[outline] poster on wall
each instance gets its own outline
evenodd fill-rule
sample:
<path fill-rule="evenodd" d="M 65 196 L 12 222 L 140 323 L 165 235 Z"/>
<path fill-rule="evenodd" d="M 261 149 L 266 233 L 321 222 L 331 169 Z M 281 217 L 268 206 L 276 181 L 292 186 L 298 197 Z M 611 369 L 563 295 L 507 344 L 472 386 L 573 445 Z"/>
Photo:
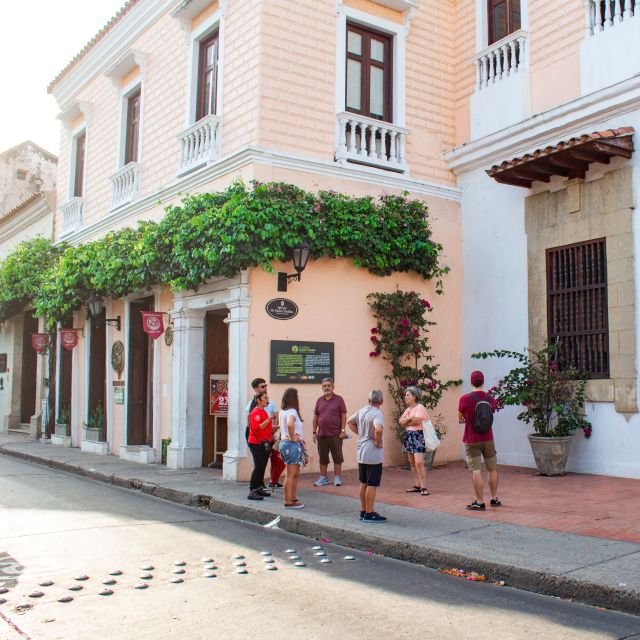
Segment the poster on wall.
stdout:
<path fill-rule="evenodd" d="M 210 374 L 209 389 L 209 411 L 210 415 L 221 415 L 226 416 L 228 413 L 228 374 Z"/>
<path fill-rule="evenodd" d="M 326 377 L 334 378 L 334 342 L 328 342 L 288 341 L 272 340 L 271 345 L 270 370 L 270 383 L 297 384 L 316 384 Z"/>

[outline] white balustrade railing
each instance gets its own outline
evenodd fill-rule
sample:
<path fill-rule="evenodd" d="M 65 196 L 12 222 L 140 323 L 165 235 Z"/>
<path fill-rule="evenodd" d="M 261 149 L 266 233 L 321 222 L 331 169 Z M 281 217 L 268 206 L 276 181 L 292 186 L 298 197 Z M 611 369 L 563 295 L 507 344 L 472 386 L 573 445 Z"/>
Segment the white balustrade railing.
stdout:
<path fill-rule="evenodd" d="M 61 215 L 62 213 L 61 237 L 68 235 L 78 229 L 82 226 L 83 217 L 84 197 L 74 197 L 60 207 Z"/>
<path fill-rule="evenodd" d="M 498 41 L 476 55 L 474 59 L 476 66 L 476 89 L 481 90 L 504 79 L 519 73 L 527 63 L 527 31 L 519 30 Z"/>
<path fill-rule="evenodd" d="M 207 115 L 177 136 L 181 146 L 179 174 L 183 174 L 217 160 L 220 155 L 220 145 L 221 117 L 214 115 Z"/>
<path fill-rule="evenodd" d="M 335 154 L 336 160 L 343 160 L 376 166 L 397 171 L 407 171 L 406 154 L 406 138 L 409 133 L 408 129 L 389 123 L 348 112 L 337 113 L 337 146 Z"/>
<path fill-rule="evenodd" d="M 585 12 L 585 27 L 587 36 L 592 36 L 609 29 L 613 28 L 618 24 L 635 18 L 640 19 L 640 0 L 584 0 Z"/>
<path fill-rule="evenodd" d="M 111 208 L 112 210 L 133 201 L 137 195 L 139 188 L 139 164 L 136 162 L 130 162 L 111 176 L 112 188 L 112 195 Z"/>

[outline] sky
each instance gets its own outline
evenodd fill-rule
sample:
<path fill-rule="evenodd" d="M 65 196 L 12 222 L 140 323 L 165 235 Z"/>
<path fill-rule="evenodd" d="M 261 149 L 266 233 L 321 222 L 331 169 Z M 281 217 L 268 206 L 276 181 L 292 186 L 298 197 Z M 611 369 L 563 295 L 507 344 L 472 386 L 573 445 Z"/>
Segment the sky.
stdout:
<path fill-rule="evenodd" d="M 56 119 L 59 109 L 54 98 L 46 92 L 48 84 L 123 5 L 126 0 L 0 0 L 0 84 L 2 88 L 0 104 L 0 152 L 28 139 L 58 156 L 61 122 Z"/>

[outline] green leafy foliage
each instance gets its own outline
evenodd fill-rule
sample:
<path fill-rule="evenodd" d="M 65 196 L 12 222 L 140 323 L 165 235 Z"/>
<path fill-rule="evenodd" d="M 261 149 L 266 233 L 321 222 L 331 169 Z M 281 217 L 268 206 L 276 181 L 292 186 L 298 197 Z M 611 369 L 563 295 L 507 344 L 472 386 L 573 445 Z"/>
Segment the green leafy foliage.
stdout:
<path fill-rule="evenodd" d="M 249 189 L 243 182 L 235 182 L 224 191 L 186 196 L 181 204 L 167 207 L 164 218 L 158 223 L 144 222 L 135 227 L 113 231 L 94 241 L 57 251 L 53 264 L 47 263 L 46 277 L 38 271 L 24 284 L 29 296 L 14 296 L 17 304 L 5 310 L 9 317 L 19 309 L 22 300 L 34 301 L 37 316 L 46 317 L 50 326 L 81 306 L 92 296 L 119 298 L 131 292 L 168 284 L 175 290 L 196 289 L 213 277 L 231 277 L 248 268 L 259 267 L 272 272 L 272 262 L 291 260 L 293 248 L 304 240 L 310 242 L 312 259 L 350 257 L 355 265 L 380 276 L 412 271 L 427 279 L 435 279 L 437 293 L 442 293 L 442 279 L 449 269 L 438 264 L 442 247 L 433 241 L 426 203 L 403 196 L 355 197 L 330 191 L 307 192 L 291 184 L 253 182 Z"/>
<path fill-rule="evenodd" d="M 394 404 L 394 418 L 396 424 L 405 409 L 404 394 L 407 387 L 416 385 L 421 391 L 421 403 L 431 410 L 435 408 L 446 390 L 461 384 L 461 380 L 441 381 L 438 376 L 439 365 L 431 352 L 429 328 L 437 324 L 428 317 L 433 311 L 431 304 L 416 292 L 397 290 L 390 293 L 377 292 L 369 294 L 369 304 L 377 325 L 370 330 L 370 339 L 375 349 L 368 354 L 373 358 L 381 357 L 389 362 L 392 370 L 384 378 L 389 381 L 388 390 Z M 446 434 L 446 425 L 441 415 L 433 419 L 442 437 Z M 396 426 L 396 435 L 401 440 L 405 430 Z"/>
<path fill-rule="evenodd" d="M 50 278 L 50 272 L 64 251 L 64 246 L 54 246 L 51 241 L 41 237 L 37 237 L 20 243 L 0 265 L 0 325 L 31 304 L 36 294 L 44 282 Z"/>
<path fill-rule="evenodd" d="M 489 392 L 495 399 L 499 408 L 508 405 L 525 407 L 523 411 L 517 416 L 518 420 L 533 426 L 536 435 L 544 437 L 556 437 L 572 435 L 577 429 L 582 429 L 586 439 L 591 436 L 592 426 L 583 416 L 585 400 L 586 374 L 575 369 L 560 367 L 557 358 L 560 343 L 547 345 L 538 351 L 515 352 L 506 350 L 499 350 L 471 354 L 474 359 L 502 358 L 515 359 L 518 365 L 510 370 Z"/>

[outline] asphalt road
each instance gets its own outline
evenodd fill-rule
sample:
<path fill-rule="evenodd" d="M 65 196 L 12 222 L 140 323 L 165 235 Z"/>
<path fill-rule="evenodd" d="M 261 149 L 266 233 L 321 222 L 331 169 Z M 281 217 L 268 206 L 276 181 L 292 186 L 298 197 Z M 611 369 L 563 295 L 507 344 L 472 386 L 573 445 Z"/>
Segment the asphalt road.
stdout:
<path fill-rule="evenodd" d="M 0 607 L 0 640 L 81 639 L 172 639 L 334 639 L 371 638 L 531 640 L 544 639 L 640 638 L 640 618 L 479 582 L 471 582 L 414 565 L 351 550 L 331 544 L 218 516 L 46 469 L 0 456 L 0 587 L 9 588 Z M 212 558 L 215 577 L 205 577 L 204 558 Z M 288 550 L 295 549 L 306 566 L 296 567 Z M 276 571 L 266 571 L 265 557 L 275 559 Z M 245 567 L 236 567 L 234 555 L 244 556 Z M 151 579 L 140 579 L 144 567 L 150 566 Z M 68 590 L 74 583 L 84 586 L 80 592 Z M 28 597 L 35 589 L 44 593 L 40 598 Z M 98 595 L 104 587 L 113 590 L 112 595 Z M 71 603 L 57 602 L 63 596 L 73 596 Z M 317 544 L 327 556 L 315 556 Z M 111 586 L 101 584 L 111 577 L 117 582 Z M 134 589 L 139 582 L 148 584 L 147 589 Z M 122 575 L 108 576 L 114 570 L 122 571 Z M 75 580 L 86 574 L 88 581 Z M 51 586 L 38 586 L 48 580 Z"/>

